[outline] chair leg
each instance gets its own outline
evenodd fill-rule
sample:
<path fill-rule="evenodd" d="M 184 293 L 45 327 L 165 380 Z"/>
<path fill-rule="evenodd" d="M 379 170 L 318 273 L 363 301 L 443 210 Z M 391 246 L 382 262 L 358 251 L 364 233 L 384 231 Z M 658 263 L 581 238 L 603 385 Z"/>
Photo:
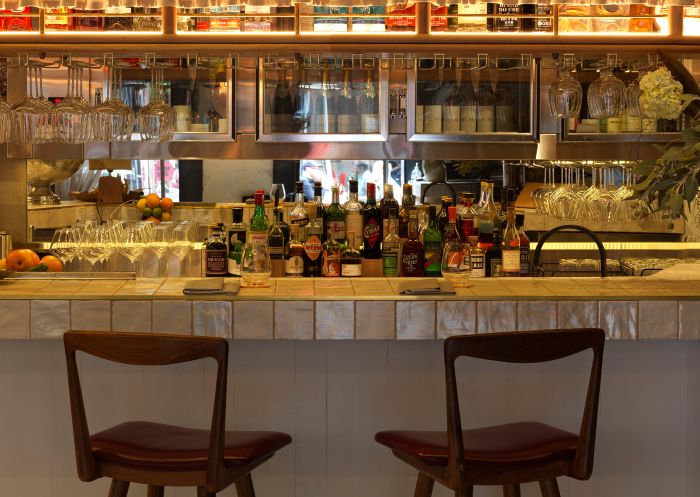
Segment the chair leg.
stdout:
<path fill-rule="evenodd" d="M 255 497 L 255 494 L 251 474 L 249 473 L 243 477 L 236 481 L 235 484 L 236 490 L 238 497 Z"/>
<path fill-rule="evenodd" d="M 473 486 L 471 485 L 464 485 L 464 486 L 457 490 L 455 490 L 455 497 L 473 497 Z"/>
<path fill-rule="evenodd" d="M 545 480 L 539 481 L 541 492 L 543 497 L 560 497 L 560 494 L 556 478 L 552 478 Z"/>
<path fill-rule="evenodd" d="M 130 482 L 121 480 L 113 479 L 111 483 L 109 493 L 109 497 L 126 497 L 128 492 Z"/>
<path fill-rule="evenodd" d="M 157 486 L 149 485 L 147 491 L 147 497 L 164 497 L 164 487 L 162 486 Z"/>
<path fill-rule="evenodd" d="M 414 497 L 431 497 L 434 485 L 434 480 L 425 474 L 421 472 L 419 473 L 414 493 Z"/>
<path fill-rule="evenodd" d="M 503 496 L 506 497 L 520 497 L 521 493 L 520 492 L 520 488 L 519 484 L 506 484 L 508 485 L 503 485 Z"/>
<path fill-rule="evenodd" d="M 217 495 L 214 493 L 210 492 L 204 487 L 197 487 L 197 497 L 214 497 Z"/>

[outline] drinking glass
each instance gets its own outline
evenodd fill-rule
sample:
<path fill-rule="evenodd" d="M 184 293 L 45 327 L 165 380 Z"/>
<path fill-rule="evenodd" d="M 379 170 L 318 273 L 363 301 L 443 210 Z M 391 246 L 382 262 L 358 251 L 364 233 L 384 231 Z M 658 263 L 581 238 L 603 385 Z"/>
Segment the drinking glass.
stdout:
<path fill-rule="evenodd" d="M 549 93 L 549 99 L 550 111 L 553 117 L 560 118 L 568 118 L 579 117 L 583 92 L 581 84 L 573 76 L 571 70 L 563 70 L 555 81 L 551 85 Z"/>
<path fill-rule="evenodd" d="M 137 114 L 137 120 L 141 139 L 145 141 L 158 142 L 168 141 L 172 139 L 174 132 L 174 128 L 176 117 L 174 109 L 165 102 L 165 95 L 163 89 L 163 83 L 162 79 L 163 69 L 152 67 L 152 80 L 151 84 L 152 90 L 150 102 L 139 110 Z"/>
<path fill-rule="evenodd" d="M 602 68 L 599 78 L 594 81 L 589 87 L 587 97 L 590 116 L 595 119 L 601 119 L 619 115 L 624 110 L 625 92 L 625 85 L 620 79 L 613 75 L 613 67 Z"/>
<path fill-rule="evenodd" d="M 154 227 L 153 232 L 153 237 L 149 244 L 149 249 L 154 253 L 158 260 L 158 275 L 161 275 L 163 257 L 170 247 L 172 240 L 172 226 L 162 223 Z"/>
<path fill-rule="evenodd" d="M 104 225 L 100 225 L 93 228 L 86 228 L 79 242 L 82 247 L 81 255 L 90 263 L 92 270 L 97 262 L 104 259 L 111 252 L 110 243 L 110 228 Z"/>
<path fill-rule="evenodd" d="M 103 102 L 95 107 L 92 114 L 95 139 L 99 141 L 113 142 L 120 141 L 127 141 L 131 140 L 135 117 L 134 111 L 124 103 L 121 97 L 122 80 L 121 79 L 121 68 L 116 68 L 108 65 L 108 72 L 107 99 Z"/>
<path fill-rule="evenodd" d="M 4 97 L 0 99 L 0 143 L 5 143 L 10 141 L 12 136 L 11 132 L 12 128 L 12 106 L 9 105 Z"/>
<path fill-rule="evenodd" d="M 51 113 L 52 125 L 54 133 L 54 141 L 61 143 L 85 143 L 92 140 L 92 108 L 87 100 L 83 98 L 82 93 L 83 82 L 82 75 L 84 68 L 83 64 L 74 63 L 68 66 L 68 80 L 66 97 L 60 103 L 56 104 Z"/>
<path fill-rule="evenodd" d="M 119 242 L 119 252 L 126 257 L 131 263 L 135 273 L 136 271 L 136 262 L 144 252 L 146 247 L 142 225 L 139 223 L 128 223 L 123 229 Z"/>
<path fill-rule="evenodd" d="M 471 264 L 469 244 L 464 242 L 446 242 L 443 248 L 441 269 L 443 277 L 457 287 L 462 286 L 466 286 L 471 272 Z"/>
<path fill-rule="evenodd" d="M 244 244 L 241 262 L 241 276 L 246 286 L 267 286 L 271 273 L 271 265 L 268 246 L 265 244 Z"/>
<path fill-rule="evenodd" d="M 43 83 L 42 68 L 49 64 L 45 63 L 32 61 L 27 65 L 28 93 L 22 101 L 12 107 L 12 141 L 19 143 L 46 143 L 53 140 L 53 130 L 51 114 L 54 106 L 43 95 Z"/>
<path fill-rule="evenodd" d="M 180 275 L 183 276 L 183 272 L 182 268 L 185 259 L 193 249 L 194 243 L 192 234 L 194 233 L 188 224 L 180 224 L 173 229 L 171 247 L 173 254 L 180 260 Z"/>
<path fill-rule="evenodd" d="M 78 250 L 75 228 L 60 228 L 55 230 L 52 239 L 49 250 L 51 254 L 59 259 L 65 267 L 76 257 Z"/>
<path fill-rule="evenodd" d="M 282 183 L 273 183 L 270 190 L 270 199 L 274 199 L 275 197 L 275 193 L 279 191 L 279 198 L 282 203 L 285 199 L 286 195 L 285 185 Z"/>

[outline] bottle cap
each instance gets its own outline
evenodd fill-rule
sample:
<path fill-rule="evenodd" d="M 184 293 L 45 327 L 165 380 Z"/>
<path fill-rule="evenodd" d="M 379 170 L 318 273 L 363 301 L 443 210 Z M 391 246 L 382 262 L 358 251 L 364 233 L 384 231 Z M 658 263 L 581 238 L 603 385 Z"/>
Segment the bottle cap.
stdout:
<path fill-rule="evenodd" d="M 295 184 L 295 189 L 296 193 L 303 193 L 303 182 L 301 181 L 297 181 Z"/>
<path fill-rule="evenodd" d="M 411 184 L 407 183 L 403 184 L 403 190 L 404 194 L 412 194 L 413 188 Z"/>
<path fill-rule="evenodd" d="M 350 193 L 358 193 L 358 181 L 355 179 L 350 179 L 349 181 L 349 185 Z"/>
<path fill-rule="evenodd" d="M 321 196 L 322 194 L 322 183 L 320 182 L 314 182 L 314 195 L 317 196 Z"/>
<path fill-rule="evenodd" d="M 241 223 L 243 220 L 243 208 L 239 207 L 237 207 L 232 209 L 232 213 L 233 223 Z"/>
<path fill-rule="evenodd" d="M 431 219 L 433 219 L 436 215 L 436 206 L 432 205 L 430 206 L 429 207 L 429 214 Z"/>
<path fill-rule="evenodd" d="M 367 185 L 367 196 L 370 197 L 375 197 L 376 193 L 376 186 L 374 183 L 368 182 Z"/>
<path fill-rule="evenodd" d="M 257 190 L 255 194 L 255 204 L 258 205 L 262 205 L 264 200 L 264 191 L 260 190 Z"/>
<path fill-rule="evenodd" d="M 517 213 L 515 216 L 515 223 L 517 227 L 520 227 L 524 225 L 524 223 L 525 215 L 522 213 Z"/>
<path fill-rule="evenodd" d="M 456 211 L 456 207 L 454 206 L 449 206 L 448 209 L 448 221 L 451 223 L 456 223 L 457 214 Z"/>

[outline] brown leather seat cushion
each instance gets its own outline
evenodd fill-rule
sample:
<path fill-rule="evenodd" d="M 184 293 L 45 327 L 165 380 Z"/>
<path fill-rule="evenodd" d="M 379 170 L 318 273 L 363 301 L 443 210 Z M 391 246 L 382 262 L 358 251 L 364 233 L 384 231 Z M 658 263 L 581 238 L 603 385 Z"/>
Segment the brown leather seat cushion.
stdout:
<path fill-rule="evenodd" d="M 120 424 L 91 436 L 92 449 L 97 459 L 144 470 L 165 470 L 180 471 L 203 470 L 207 466 L 210 430 L 193 429 L 150 422 L 135 421 Z M 226 431 L 225 436 L 225 466 L 231 467 L 265 458 L 281 448 L 291 443 L 291 437 L 285 433 L 265 431 Z"/>
<path fill-rule="evenodd" d="M 520 422 L 462 431 L 466 462 L 474 466 L 486 466 L 518 464 L 530 464 L 571 458 L 578 446 L 579 436 L 572 433 L 540 423 L 532 422 Z M 419 458 L 429 465 L 446 466 L 448 458 L 447 433 L 443 431 L 384 431 L 376 434 L 375 440 L 393 450 Z"/>

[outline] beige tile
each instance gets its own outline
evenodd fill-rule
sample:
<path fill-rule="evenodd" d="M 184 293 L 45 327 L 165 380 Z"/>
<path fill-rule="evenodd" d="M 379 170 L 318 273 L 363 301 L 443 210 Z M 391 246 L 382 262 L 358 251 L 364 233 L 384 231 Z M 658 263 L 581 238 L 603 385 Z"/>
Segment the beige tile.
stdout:
<path fill-rule="evenodd" d="M 73 295 L 89 283 L 87 281 L 79 280 L 58 280 L 50 282 L 50 284 L 36 291 L 38 295 L 68 296 Z"/>
<path fill-rule="evenodd" d="M 316 339 L 354 339 L 355 317 L 354 302 L 350 301 L 317 301 L 315 304 L 315 335 Z"/>
<path fill-rule="evenodd" d="M 437 303 L 437 338 L 441 339 L 457 335 L 476 334 L 476 321 L 477 305 L 475 301 L 441 301 Z"/>
<path fill-rule="evenodd" d="M 354 297 L 355 293 L 350 279 L 342 278 L 314 278 L 315 288 L 315 295 L 318 297 Z"/>
<path fill-rule="evenodd" d="M 517 306 L 515 301 L 479 301 L 477 304 L 477 329 L 478 333 L 486 333 L 515 331 L 517 328 Z"/>
<path fill-rule="evenodd" d="M 33 300 L 30 305 L 31 313 L 31 336 L 33 339 L 40 338 L 60 338 L 70 327 L 70 301 L 66 300 Z"/>
<path fill-rule="evenodd" d="M 700 340 L 700 301 L 681 301 L 679 304 L 679 337 L 683 340 Z"/>
<path fill-rule="evenodd" d="M 4 280 L 0 280 L 0 294 L 7 295 L 32 296 L 40 289 L 46 287 L 50 282 L 49 280 L 37 281 L 26 281 Z"/>
<path fill-rule="evenodd" d="M 228 301 L 193 301 L 193 335 L 204 336 L 211 336 L 225 338 L 232 338 L 232 302 Z"/>
<path fill-rule="evenodd" d="M 71 329 L 77 330 L 111 331 L 111 300 L 75 300 L 71 302 Z"/>
<path fill-rule="evenodd" d="M 0 300 L 0 316 L 2 316 L 2 327 L 0 333 L 0 339 L 30 339 L 30 300 Z"/>
<path fill-rule="evenodd" d="M 601 301 L 599 304 L 599 327 L 606 331 L 606 336 L 610 339 L 637 339 L 638 306 L 636 301 Z"/>
<path fill-rule="evenodd" d="M 436 303 L 431 301 L 399 301 L 396 307 L 397 329 L 397 339 L 435 339 L 436 333 Z"/>
<path fill-rule="evenodd" d="M 234 319 L 233 336 L 236 339 L 273 339 L 273 301 L 236 301 L 234 304 L 233 315 Z"/>
<path fill-rule="evenodd" d="M 553 329 L 557 327 L 557 306 L 556 302 L 546 301 L 520 301 L 517 303 L 518 331 L 540 330 Z"/>
<path fill-rule="evenodd" d="M 314 283 L 312 278 L 282 278 L 277 280 L 276 295 L 280 297 L 314 297 Z"/>
<path fill-rule="evenodd" d="M 598 301 L 558 301 L 558 322 L 557 326 L 564 329 L 579 328 L 594 328 L 598 326 Z"/>
<path fill-rule="evenodd" d="M 122 296 L 133 296 L 154 295 L 165 279 L 161 278 L 140 278 L 136 280 L 127 281 L 121 288 L 115 292 L 115 295 Z"/>
<path fill-rule="evenodd" d="M 155 294 L 158 296 L 178 296 L 183 295 L 183 291 L 186 284 L 192 278 L 167 278 L 158 289 Z"/>
<path fill-rule="evenodd" d="M 126 280 L 95 280 L 87 283 L 80 291 L 80 296 L 88 296 L 92 297 L 97 296 L 111 296 L 125 284 Z"/>
<path fill-rule="evenodd" d="M 359 301 L 355 303 L 355 335 L 356 339 L 387 339 L 391 340 L 396 338 L 396 324 L 395 320 L 396 308 L 396 303 L 393 301 Z"/>
<path fill-rule="evenodd" d="M 639 301 L 639 316 L 638 335 L 639 339 L 668 339 L 677 340 L 679 337 L 679 305 L 678 301 L 666 301 L 657 300 L 653 301 Z"/>
<path fill-rule="evenodd" d="M 310 301 L 276 301 L 274 304 L 274 339 L 310 340 L 314 340 L 314 302 Z"/>
<path fill-rule="evenodd" d="M 366 278 L 353 278 L 351 281 L 357 296 L 391 296 L 395 295 L 394 291 L 388 280 L 385 278 Z"/>
<path fill-rule="evenodd" d="M 133 332 L 150 333 L 152 325 L 152 301 L 126 301 L 120 300 L 112 302 L 112 330 L 122 332 Z"/>
<path fill-rule="evenodd" d="M 183 300 L 173 300 L 171 301 L 154 301 L 152 312 L 153 317 L 152 324 L 152 329 L 154 333 L 170 333 L 192 335 L 192 302 Z"/>

